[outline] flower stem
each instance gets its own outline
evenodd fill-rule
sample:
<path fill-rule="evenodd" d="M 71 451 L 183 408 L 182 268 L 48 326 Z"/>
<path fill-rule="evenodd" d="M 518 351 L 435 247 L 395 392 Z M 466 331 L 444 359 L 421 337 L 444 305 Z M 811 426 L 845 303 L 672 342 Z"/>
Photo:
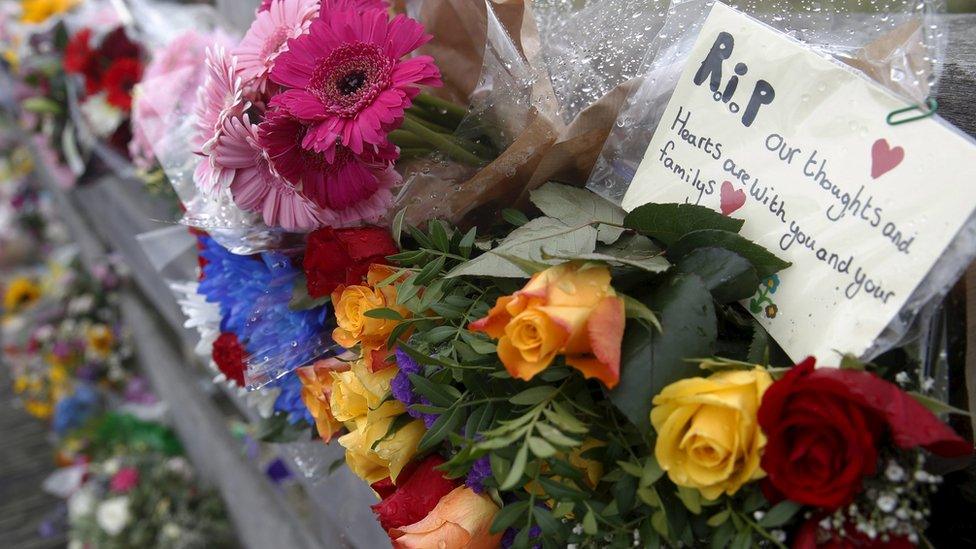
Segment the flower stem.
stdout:
<path fill-rule="evenodd" d="M 459 125 L 468 112 L 467 108 L 461 106 L 452 102 L 437 97 L 427 93 L 422 93 L 414 98 L 414 102 L 418 105 L 450 118 L 455 126 Z"/>
<path fill-rule="evenodd" d="M 440 150 L 455 160 L 474 166 L 478 166 L 482 164 L 482 160 L 476 155 L 466 150 L 447 135 L 434 131 L 408 115 L 403 121 L 401 128 L 411 133 Z"/>

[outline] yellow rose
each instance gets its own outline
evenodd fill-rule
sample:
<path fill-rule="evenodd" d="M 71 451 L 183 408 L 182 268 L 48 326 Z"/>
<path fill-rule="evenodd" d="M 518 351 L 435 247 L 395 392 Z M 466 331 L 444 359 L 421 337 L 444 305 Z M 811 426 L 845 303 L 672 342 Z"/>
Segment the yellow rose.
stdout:
<path fill-rule="evenodd" d="M 619 382 L 620 350 L 625 322 L 624 303 L 610 285 L 610 273 L 607 267 L 590 263 L 571 262 L 556 266 L 535 274 L 523 289 L 498 299 L 488 316 L 471 324 L 469 329 L 483 332 L 498 340 L 498 357 L 513 377 L 529 380 L 549 366 L 556 356 L 564 355 L 566 363 L 580 371 L 588 378 L 597 378 L 611 389 Z"/>
<path fill-rule="evenodd" d="M 759 465 L 766 439 L 757 422 L 757 412 L 763 395 L 772 382 L 770 375 L 763 369 L 758 367 L 749 371 L 728 371 L 715 373 L 707 378 L 691 378 L 678 381 L 666 387 L 654 399 L 650 419 L 658 435 L 655 447 L 655 455 L 660 465 L 676 485 L 698 489 L 706 499 L 715 499 L 723 493 L 733 495 L 743 484 L 765 476 Z"/>
<path fill-rule="evenodd" d="M 339 421 L 345 422 L 352 421 L 365 416 L 371 410 L 378 407 L 390 392 L 390 383 L 397 373 L 397 368 L 387 368 L 374 373 L 370 371 L 362 359 L 351 364 L 348 370 L 339 372 L 335 371 L 330 373 L 333 379 L 330 400 L 331 413 Z"/>
<path fill-rule="evenodd" d="M 370 267 L 365 285 L 339 286 L 332 294 L 337 326 L 333 332 L 333 340 L 347 349 L 360 345 L 367 365 L 373 370 L 378 370 L 392 365 L 384 360 L 388 352 L 385 341 L 400 322 L 392 320 L 372 318 L 365 315 L 369 310 L 385 308 L 393 309 L 405 318 L 411 315 L 406 308 L 396 303 L 397 297 L 396 285 L 391 283 L 381 287 L 376 286 L 395 272 L 391 267 L 375 264 Z"/>
<path fill-rule="evenodd" d="M 319 361 L 309 366 L 298 368 L 297 375 L 303 386 L 301 393 L 301 398 L 315 421 L 317 430 L 323 442 L 329 442 L 342 426 L 340 422 L 334 417 L 331 408 L 331 397 L 334 380 L 333 373 L 342 372 L 348 369 L 348 365 L 337 359 L 333 358 Z"/>
<path fill-rule="evenodd" d="M 492 549 L 499 546 L 502 534 L 489 534 L 489 528 L 500 508 L 487 496 L 478 494 L 469 488 L 462 486 L 445 495 L 429 513 L 426 517 L 416 523 L 391 530 L 390 534 L 395 548 L 402 549 L 426 549 L 431 548 L 454 549 Z"/>
<path fill-rule="evenodd" d="M 352 471 L 369 484 L 388 478 L 395 482 L 397 477 L 407 463 L 415 456 L 418 445 L 426 430 L 422 420 L 414 420 L 401 427 L 390 438 L 386 437 L 393 422 L 406 411 L 402 403 L 390 399 L 367 414 L 356 419 L 350 427 L 350 432 L 337 440 L 346 450 L 346 462 Z"/>

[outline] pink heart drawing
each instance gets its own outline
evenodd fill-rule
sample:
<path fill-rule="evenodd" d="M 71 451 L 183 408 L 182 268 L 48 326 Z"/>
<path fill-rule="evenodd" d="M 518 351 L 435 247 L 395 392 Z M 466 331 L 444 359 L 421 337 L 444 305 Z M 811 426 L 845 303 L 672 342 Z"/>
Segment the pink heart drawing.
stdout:
<path fill-rule="evenodd" d="M 725 180 L 721 187 L 721 210 L 724 215 L 728 216 L 743 206 L 746 200 L 746 195 L 743 190 L 735 190 L 731 182 Z"/>
<path fill-rule="evenodd" d="M 903 161 L 905 153 L 904 149 L 900 146 L 891 148 L 886 139 L 882 138 L 874 142 L 872 149 L 872 162 L 871 175 L 874 180 L 895 168 Z"/>

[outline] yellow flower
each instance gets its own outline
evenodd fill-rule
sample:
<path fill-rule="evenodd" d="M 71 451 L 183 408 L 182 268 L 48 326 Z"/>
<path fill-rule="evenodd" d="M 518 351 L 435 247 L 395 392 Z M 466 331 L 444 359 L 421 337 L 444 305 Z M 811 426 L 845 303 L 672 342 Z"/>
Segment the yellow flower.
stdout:
<path fill-rule="evenodd" d="M 21 0 L 22 13 L 21 18 L 22 22 L 35 24 L 43 22 L 52 16 L 68 11 L 80 2 L 80 0 Z"/>
<path fill-rule="evenodd" d="M 548 367 L 558 354 L 564 356 L 566 363 L 580 371 L 588 378 L 597 378 L 611 389 L 619 382 L 620 350 L 625 322 L 624 303 L 610 285 L 610 273 L 607 267 L 590 263 L 571 262 L 556 266 L 535 274 L 524 288 L 511 295 L 499 298 L 487 317 L 470 324 L 469 329 L 482 332 L 499 340 L 497 355 L 513 377 L 529 380 Z"/>
<path fill-rule="evenodd" d="M 107 326 L 103 324 L 96 324 L 87 329 L 87 340 L 88 348 L 92 350 L 97 357 L 106 357 L 111 353 L 114 342 L 114 335 L 111 329 Z"/>
<path fill-rule="evenodd" d="M 425 518 L 413 524 L 392 529 L 390 533 L 395 547 L 402 549 L 424 549 L 431 548 L 454 549 L 492 549 L 498 547 L 502 537 L 502 533 L 490 534 L 489 529 L 500 508 L 486 495 L 479 495 L 469 488 L 461 486 L 455 489 L 443 497 Z"/>
<path fill-rule="evenodd" d="M 53 413 L 53 407 L 51 403 L 38 400 L 28 400 L 24 406 L 27 413 L 36 418 L 41 419 L 49 419 Z"/>
<path fill-rule="evenodd" d="M 655 455 L 660 465 L 676 485 L 698 489 L 706 499 L 715 499 L 724 493 L 732 496 L 743 484 L 765 476 L 760 467 L 760 457 L 767 440 L 757 424 L 757 412 L 763 395 L 772 382 L 770 375 L 764 369 L 757 367 L 748 371 L 726 371 L 713 374 L 707 378 L 691 378 L 678 381 L 666 387 L 654 399 L 650 419 L 658 435 L 655 447 Z"/>
<path fill-rule="evenodd" d="M 366 365 L 365 359 L 351 363 L 350 369 L 343 372 L 332 372 L 332 388 L 330 398 L 331 415 L 337 420 L 344 422 L 349 432 L 337 440 L 346 449 L 346 464 L 358 476 L 370 484 L 389 477 L 394 482 L 405 465 L 415 456 L 419 442 L 426 431 L 422 420 L 413 420 L 402 426 L 391 436 L 387 436 L 393 423 L 406 412 L 405 406 L 400 402 L 390 398 L 390 383 L 399 370 L 394 366 L 373 373 Z"/>
<path fill-rule="evenodd" d="M 332 414 L 330 398 L 333 391 L 334 372 L 341 372 L 349 368 L 345 363 L 333 358 L 319 361 L 309 366 L 297 369 L 297 375 L 303 386 L 301 393 L 302 400 L 315 420 L 317 430 L 323 442 L 329 442 L 341 427 L 341 423 Z"/>
<path fill-rule="evenodd" d="M 4 296 L 4 307 L 8 313 L 16 313 L 28 307 L 40 298 L 41 294 L 40 288 L 30 277 L 17 277 L 10 282 Z"/>
<path fill-rule="evenodd" d="M 374 264 L 370 268 L 367 275 L 366 285 L 340 286 L 332 294 L 337 325 L 333 333 L 333 340 L 347 349 L 360 345 L 367 365 L 374 371 L 390 366 L 384 359 L 388 352 L 385 341 L 400 322 L 393 320 L 372 318 L 364 315 L 370 310 L 388 308 L 395 310 L 405 319 L 410 313 L 405 307 L 396 304 L 397 292 L 395 284 L 378 287 L 379 283 L 394 273 L 393 269 L 387 266 Z"/>
<path fill-rule="evenodd" d="M 337 440 L 346 450 L 346 463 L 353 472 L 369 484 L 388 478 L 394 482 L 406 464 L 410 462 L 417 452 L 417 447 L 426 430 L 422 420 L 413 420 L 401 427 L 391 436 L 387 436 L 394 421 L 406 411 L 402 403 L 394 400 L 388 400 L 375 409 L 354 421 L 355 427 L 350 428 L 350 432 Z"/>

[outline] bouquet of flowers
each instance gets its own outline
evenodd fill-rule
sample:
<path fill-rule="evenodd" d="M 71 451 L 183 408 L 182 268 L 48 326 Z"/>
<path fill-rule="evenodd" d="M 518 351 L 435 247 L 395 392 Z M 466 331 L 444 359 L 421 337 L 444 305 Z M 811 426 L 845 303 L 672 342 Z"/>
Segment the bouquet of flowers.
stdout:
<path fill-rule="evenodd" d="M 331 295 L 337 325 L 332 335 L 351 355 L 299 368 L 303 397 L 323 441 L 334 439 L 346 449 L 346 464 L 382 497 L 373 510 L 397 547 L 535 546 L 730 545 L 809 546 L 820 543 L 917 542 L 924 535 L 930 495 L 939 483 L 940 458 L 970 455 L 972 447 L 926 409 L 945 410 L 924 395 L 913 395 L 878 375 L 881 371 L 847 357 L 839 368 L 815 368 L 812 359 L 792 367 L 776 367 L 786 359 L 759 326 L 745 317 L 736 303 L 775 283 L 775 272 L 789 265 L 737 234 L 743 223 L 699 206 L 651 203 L 627 213 L 585 191 L 550 184 L 533 193 L 532 201 L 545 215 L 531 219 L 509 212 L 516 229 L 481 237 L 435 220 L 424 230 L 396 224 L 384 245 L 359 246 L 367 229 L 324 230 L 314 233 L 303 260 L 308 295 Z M 388 249 L 385 261 L 367 254 Z"/>
<path fill-rule="evenodd" d="M 144 546 L 181 548 L 230 547 L 234 546 L 232 530 L 220 498 L 212 492 L 199 487 L 188 462 L 180 456 L 170 457 L 154 453 L 131 452 L 86 465 L 86 481 L 68 497 L 69 538 L 74 545 L 104 547 L 137 547 Z"/>

